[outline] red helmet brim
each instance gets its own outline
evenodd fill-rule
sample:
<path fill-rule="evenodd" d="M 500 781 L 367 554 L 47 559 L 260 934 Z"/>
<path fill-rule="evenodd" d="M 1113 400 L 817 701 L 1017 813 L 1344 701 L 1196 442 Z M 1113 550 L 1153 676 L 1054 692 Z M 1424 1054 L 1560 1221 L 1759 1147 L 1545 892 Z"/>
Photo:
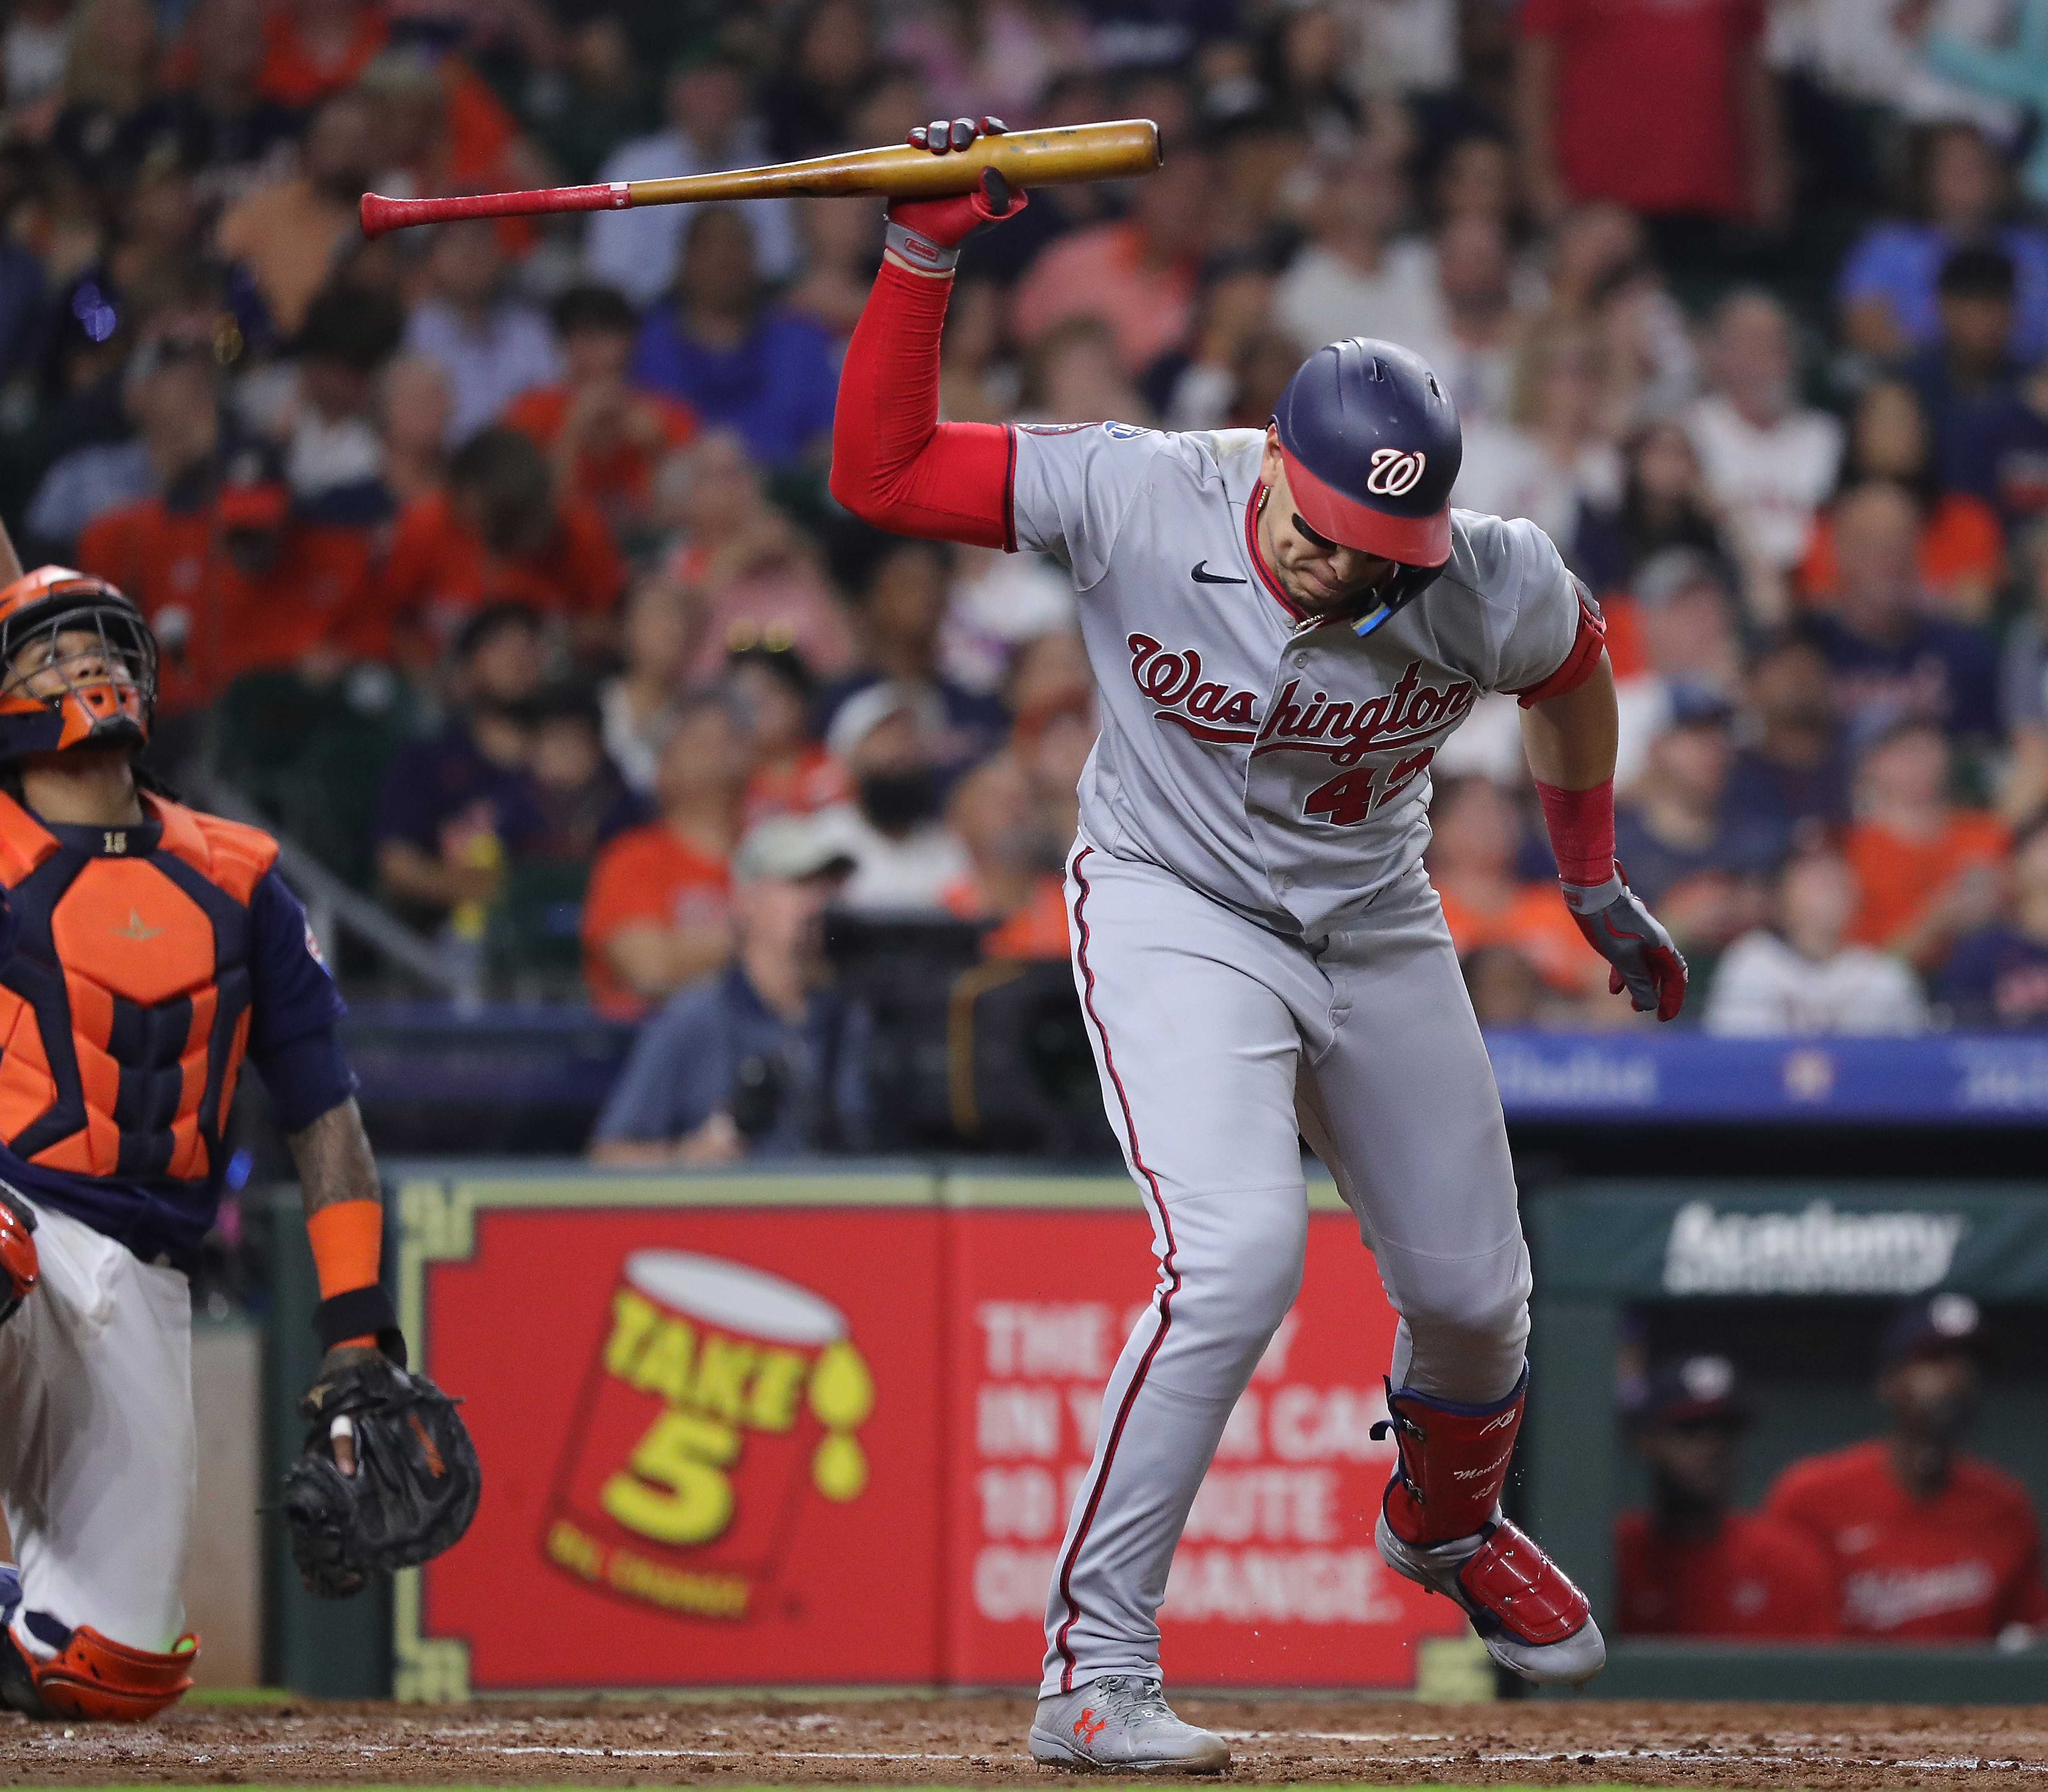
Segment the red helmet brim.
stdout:
<path fill-rule="evenodd" d="M 1450 558 L 1451 542 L 1449 506 L 1422 517 L 1410 518 L 1392 515 L 1352 499 L 1320 480 L 1281 443 L 1280 451 L 1296 512 L 1317 533 L 1340 545 L 1410 566 L 1439 567 Z"/>

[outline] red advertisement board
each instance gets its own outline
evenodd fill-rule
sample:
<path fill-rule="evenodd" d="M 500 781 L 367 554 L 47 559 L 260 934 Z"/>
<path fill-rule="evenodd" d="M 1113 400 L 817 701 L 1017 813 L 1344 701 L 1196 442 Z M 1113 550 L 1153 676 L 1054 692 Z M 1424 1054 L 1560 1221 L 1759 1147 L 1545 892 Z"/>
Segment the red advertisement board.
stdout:
<path fill-rule="evenodd" d="M 936 1681 L 940 1676 L 938 1215 L 926 1209 L 611 1210 L 599 1207 L 477 1213 L 473 1255 L 424 1268 L 430 1372 L 460 1394 L 485 1471 L 483 1496 L 470 1535 L 422 1574 L 421 1634 L 467 1643 L 471 1688 Z"/>
<path fill-rule="evenodd" d="M 1070 1504 L 1087 1471 L 1105 1380 L 1152 1279 L 1149 1227 L 1127 1186 L 1104 1181 L 957 1184 L 918 1177 L 623 1179 L 593 1175 L 407 1186 L 401 1304 L 429 1372 L 462 1397 L 484 1469 L 484 1496 L 469 1536 L 398 1589 L 400 1696 L 442 1698 L 483 1690 L 776 1684 L 1030 1684 L 1039 1674 L 1045 1604 Z M 1182 1686 L 1411 1686 L 1420 1639 L 1463 1631 L 1456 1611 L 1390 1575 L 1371 1546 L 1372 1520 L 1393 1454 L 1371 1438 L 1394 1322 L 1348 1214 L 1313 1213 L 1302 1292 L 1234 1415 L 1175 1561 L 1162 1616 L 1165 1670 Z"/>
<path fill-rule="evenodd" d="M 1382 1381 L 1395 1321 L 1348 1213 L 1312 1215 L 1303 1289 L 1236 1409 L 1195 1504 L 1171 1573 L 1162 1617 L 1162 1665 L 1170 1683 L 1205 1686 L 1407 1686 L 1415 1682 L 1417 1640 L 1464 1631 L 1460 1613 L 1387 1571 L 1372 1545 L 1372 1522 L 1393 1461 L 1393 1446 L 1368 1434 L 1385 1411 Z M 946 1579 L 948 1667 L 955 1683 L 1014 1683 L 1034 1679 L 1042 1654 L 1045 1604 L 1067 1517 L 1091 1461 L 1104 1382 L 1152 1283 L 1149 1225 L 1138 1212 L 1034 1211 L 956 1213 L 952 1260 L 956 1347 L 947 1426 L 954 1558 Z"/>

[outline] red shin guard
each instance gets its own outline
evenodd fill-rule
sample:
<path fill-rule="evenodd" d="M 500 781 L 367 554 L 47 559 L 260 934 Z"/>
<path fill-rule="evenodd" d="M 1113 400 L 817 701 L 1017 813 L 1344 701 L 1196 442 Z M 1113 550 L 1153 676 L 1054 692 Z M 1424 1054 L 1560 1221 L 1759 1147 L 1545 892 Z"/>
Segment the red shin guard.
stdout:
<path fill-rule="evenodd" d="M 1476 1537 L 1476 1548 L 1456 1560 L 1454 1584 L 1440 1586 L 1464 1605 L 1482 1635 L 1503 1635 L 1538 1647 L 1564 1642 L 1584 1628 L 1590 1608 L 1576 1585 L 1520 1530 L 1499 1515 L 1499 1506 L 1523 1411 L 1528 1381 L 1526 1368 L 1511 1395 L 1490 1407 L 1460 1405 L 1389 1386 L 1387 1427 L 1397 1438 L 1400 1463 L 1383 1498 L 1387 1526 L 1402 1542 L 1425 1551 Z"/>
<path fill-rule="evenodd" d="M 1508 1398 L 1488 1407 L 1453 1403 L 1388 1385 L 1387 1429 L 1394 1431 L 1399 1451 L 1398 1468 L 1385 1496 L 1385 1511 L 1394 1535 L 1410 1544 L 1431 1546 L 1476 1535 L 1495 1517 L 1522 1415 L 1528 1381 L 1526 1367 Z"/>
<path fill-rule="evenodd" d="M 188 1670 L 200 1647 L 198 1637 L 188 1632 L 169 1653 L 149 1652 L 112 1641 L 87 1626 L 75 1628 L 63 1650 L 49 1661 L 35 1665 L 35 1689 L 52 1717 L 76 1720 L 130 1721 L 146 1720 L 174 1703 L 193 1683 Z"/>

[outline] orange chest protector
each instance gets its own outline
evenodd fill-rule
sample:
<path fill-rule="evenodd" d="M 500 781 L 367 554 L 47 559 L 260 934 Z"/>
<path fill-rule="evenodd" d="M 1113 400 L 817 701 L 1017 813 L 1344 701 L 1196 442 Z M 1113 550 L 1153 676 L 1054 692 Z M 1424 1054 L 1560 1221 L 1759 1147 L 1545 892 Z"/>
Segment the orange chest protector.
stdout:
<path fill-rule="evenodd" d="M 145 798 L 145 824 L 116 829 L 45 824 L 14 799 L 0 794 L 0 875 L 19 927 L 14 953 L 0 968 L 0 1136 L 18 1157 L 53 1170 L 92 1177 L 207 1182 L 221 1163 L 219 1129 L 230 1106 L 248 1037 L 251 997 L 250 903 L 256 884 L 276 858 L 276 845 L 258 830 L 200 814 L 158 797 Z"/>

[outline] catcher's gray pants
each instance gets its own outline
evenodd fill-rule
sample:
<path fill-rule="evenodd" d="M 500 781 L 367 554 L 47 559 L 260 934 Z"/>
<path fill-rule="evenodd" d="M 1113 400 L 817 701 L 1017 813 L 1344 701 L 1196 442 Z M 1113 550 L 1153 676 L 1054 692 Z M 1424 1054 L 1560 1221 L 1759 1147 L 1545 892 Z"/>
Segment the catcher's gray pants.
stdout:
<path fill-rule="evenodd" d="M 1266 932 L 1159 869 L 1082 845 L 1069 861 L 1068 896 L 1074 964 L 1107 1109 L 1152 1220 L 1160 1281 L 1109 1379 L 1092 1465 L 1071 1515 L 1049 1600 L 1044 1691 L 1066 1690 L 1108 1673 L 1158 1673 L 1159 1608 L 1178 1537 L 1230 1413 L 1300 1285 L 1307 1205 L 1298 1140 L 1305 1136 L 1355 1213 L 1399 1324 L 1391 1372 L 1395 1383 L 1460 1402 L 1491 1403 L 1510 1393 L 1523 1367 L 1530 1277 L 1499 1097 L 1436 894 L 1419 867 L 1379 896 L 1356 929 L 1309 946 Z"/>
<path fill-rule="evenodd" d="M 168 1650 L 184 1627 L 180 1585 L 196 1491 L 196 1457 L 191 1376 L 191 1302 L 188 1279 L 180 1271 L 141 1262 L 124 1246 L 48 1206 L 37 1207 L 40 1283 L 0 1331 L 0 1504 L 24 1581 L 24 1610 L 45 1611 L 69 1628 L 89 1624 L 114 1641 L 153 1652 Z M 27 1632 L 17 1613 L 14 1635 L 40 1657 L 52 1652 Z"/>

